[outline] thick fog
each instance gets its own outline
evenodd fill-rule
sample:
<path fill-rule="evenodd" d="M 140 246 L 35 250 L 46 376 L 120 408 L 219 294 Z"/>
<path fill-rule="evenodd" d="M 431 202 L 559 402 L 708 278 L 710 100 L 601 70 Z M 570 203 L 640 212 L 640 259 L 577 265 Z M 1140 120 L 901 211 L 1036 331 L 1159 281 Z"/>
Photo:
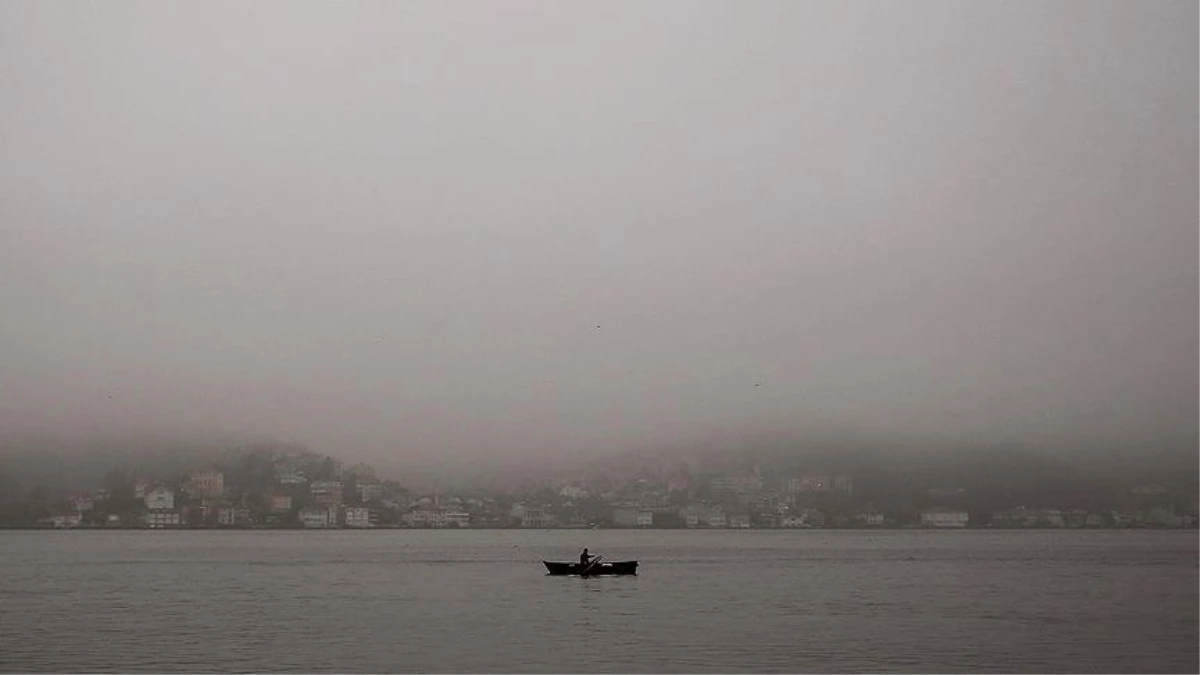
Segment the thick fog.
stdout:
<path fill-rule="evenodd" d="M 813 430 L 1091 450 L 1196 449 L 1198 348 L 1197 4 L 1191 2 L 691 2 L 6 2 L 0 6 L 0 430 L 11 437 L 279 438 L 381 465 L 576 457 L 723 433 L 803 434 Z"/>

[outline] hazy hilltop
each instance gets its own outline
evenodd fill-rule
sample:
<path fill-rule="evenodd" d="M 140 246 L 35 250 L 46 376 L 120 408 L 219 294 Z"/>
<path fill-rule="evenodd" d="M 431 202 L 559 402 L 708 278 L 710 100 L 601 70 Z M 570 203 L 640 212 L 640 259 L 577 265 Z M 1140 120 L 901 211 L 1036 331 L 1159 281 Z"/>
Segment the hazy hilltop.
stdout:
<path fill-rule="evenodd" d="M 856 485 L 880 495 L 961 489 L 988 503 L 1014 500 L 1088 505 L 1141 484 L 1158 484 L 1186 501 L 1197 495 L 1200 459 L 1186 448 L 1161 448 L 1099 453 L 1088 449 L 1048 452 L 1012 444 L 891 439 L 847 432 L 806 435 L 729 433 L 582 458 L 559 458 L 552 461 L 521 461 L 501 456 L 469 462 L 449 460 L 416 465 L 376 463 L 379 475 L 418 489 L 451 488 L 511 491 L 602 476 L 662 480 L 674 472 L 684 471 L 700 481 L 714 475 L 756 472 L 773 477 L 821 474 L 853 475 Z M 40 485 L 63 490 L 85 490 L 100 486 L 112 470 L 150 477 L 180 476 L 192 470 L 226 461 L 240 453 L 304 453 L 327 456 L 347 465 L 360 458 L 334 450 L 269 440 L 240 442 L 214 437 L 203 439 L 130 438 L 97 440 L 29 438 L 0 441 L 0 492 L 11 498 Z"/>
<path fill-rule="evenodd" d="M 0 490 L 27 490 L 40 484 L 66 490 L 84 490 L 100 487 L 109 471 L 120 470 L 135 476 L 160 477 L 175 476 L 218 461 L 232 450 L 254 448 L 300 448 L 304 447 L 280 443 L 236 443 L 216 437 L 205 439 L 181 439 L 133 436 L 90 440 L 40 437 L 0 439 Z"/>

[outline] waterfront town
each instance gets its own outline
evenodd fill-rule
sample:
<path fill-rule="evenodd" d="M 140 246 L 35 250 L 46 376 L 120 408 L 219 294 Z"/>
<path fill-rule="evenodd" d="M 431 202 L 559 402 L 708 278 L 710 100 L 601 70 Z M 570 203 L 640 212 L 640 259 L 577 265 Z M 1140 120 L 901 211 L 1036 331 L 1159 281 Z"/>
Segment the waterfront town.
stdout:
<path fill-rule="evenodd" d="M 411 490 L 362 463 L 350 465 L 307 451 L 236 451 L 200 466 L 167 475 L 142 475 L 126 469 L 111 469 L 93 489 L 68 491 L 37 485 L 22 495 L 6 494 L 0 507 L 0 526 L 30 528 L 308 528 L 718 528 L 1197 528 L 1196 497 L 1156 484 L 1136 484 L 1083 492 L 990 490 L 998 479 L 968 486 L 900 487 L 874 476 L 752 465 L 735 468 L 704 460 L 654 461 L 613 460 L 551 479 L 502 490 Z"/>

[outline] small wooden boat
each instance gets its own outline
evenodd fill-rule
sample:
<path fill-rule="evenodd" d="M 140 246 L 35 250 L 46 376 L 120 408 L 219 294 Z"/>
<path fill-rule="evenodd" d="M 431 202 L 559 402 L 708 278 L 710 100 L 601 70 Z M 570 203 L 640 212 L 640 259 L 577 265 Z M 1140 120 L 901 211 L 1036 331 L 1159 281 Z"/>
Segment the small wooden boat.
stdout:
<path fill-rule="evenodd" d="M 543 561 L 549 575 L 574 575 L 589 576 L 612 575 L 637 575 L 638 561 L 602 562 L 597 562 L 586 566 L 585 574 L 581 574 L 581 566 L 577 563 Z"/>

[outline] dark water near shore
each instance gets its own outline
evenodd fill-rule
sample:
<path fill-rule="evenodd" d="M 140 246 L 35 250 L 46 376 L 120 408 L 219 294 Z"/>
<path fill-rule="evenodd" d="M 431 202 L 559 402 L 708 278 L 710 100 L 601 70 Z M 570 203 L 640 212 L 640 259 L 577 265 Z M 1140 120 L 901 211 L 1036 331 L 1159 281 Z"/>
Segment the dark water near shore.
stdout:
<path fill-rule="evenodd" d="M 1193 531 L 982 532 L 578 531 L 128 532 L 0 532 L 0 670 L 4 671 L 609 672 L 791 671 L 1196 672 L 1198 668 L 1198 534 Z M 641 576 L 601 578 L 546 577 L 540 559 L 573 559 L 584 544 L 612 559 L 641 559 Z"/>

